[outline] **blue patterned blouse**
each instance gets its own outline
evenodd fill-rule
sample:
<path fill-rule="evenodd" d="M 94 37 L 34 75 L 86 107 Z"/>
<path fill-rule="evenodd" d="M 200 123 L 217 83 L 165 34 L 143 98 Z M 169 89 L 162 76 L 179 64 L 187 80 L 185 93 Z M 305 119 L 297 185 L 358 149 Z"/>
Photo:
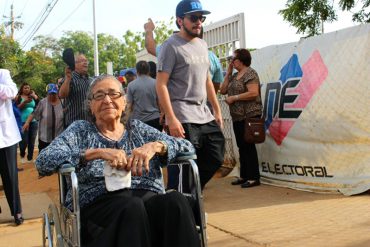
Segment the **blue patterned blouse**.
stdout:
<path fill-rule="evenodd" d="M 175 138 L 162 133 L 138 120 L 132 120 L 126 125 L 127 130 L 119 140 L 115 141 L 105 137 L 99 132 L 95 125 L 87 121 L 81 120 L 73 123 L 46 148 L 40 153 L 36 161 L 36 166 L 40 175 L 50 175 L 58 171 L 61 166 L 68 163 L 75 167 L 79 183 L 79 189 L 80 207 L 82 208 L 92 202 L 97 198 L 107 192 L 103 173 L 104 165 L 104 161 L 100 159 L 89 161 L 86 165 L 79 164 L 81 150 L 100 148 L 112 148 L 123 149 L 129 156 L 132 149 L 139 147 L 146 143 L 160 140 L 165 141 L 168 147 L 168 155 L 163 157 L 155 156 L 150 160 L 149 173 L 143 173 L 143 176 L 132 176 L 131 189 L 141 189 L 153 191 L 157 193 L 163 193 L 164 189 L 160 167 L 166 165 L 175 159 L 176 155 L 180 152 L 194 152 L 194 148 L 190 142 L 184 139 Z M 66 206 L 71 208 L 72 199 L 71 190 L 68 190 L 66 198 Z"/>

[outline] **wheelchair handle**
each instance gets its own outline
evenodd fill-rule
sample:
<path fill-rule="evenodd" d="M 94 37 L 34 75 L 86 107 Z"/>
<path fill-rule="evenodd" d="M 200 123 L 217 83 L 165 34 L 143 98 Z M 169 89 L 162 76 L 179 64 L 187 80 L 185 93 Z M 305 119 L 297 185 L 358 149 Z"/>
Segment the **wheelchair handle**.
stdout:
<path fill-rule="evenodd" d="M 59 170 L 59 173 L 63 175 L 69 174 L 74 171 L 75 171 L 75 168 L 70 164 L 63 164 Z"/>
<path fill-rule="evenodd" d="M 186 161 L 190 159 L 194 159 L 193 160 L 197 159 L 197 157 L 195 153 L 191 152 L 181 152 L 177 154 L 175 161 Z"/>

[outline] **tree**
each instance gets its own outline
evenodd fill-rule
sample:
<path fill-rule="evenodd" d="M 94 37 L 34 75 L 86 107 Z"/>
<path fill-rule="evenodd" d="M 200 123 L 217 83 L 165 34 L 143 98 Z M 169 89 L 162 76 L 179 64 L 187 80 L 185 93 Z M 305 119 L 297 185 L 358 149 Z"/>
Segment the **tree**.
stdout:
<path fill-rule="evenodd" d="M 144 48 L 143 42 L 144 42 L 143 34 L 138 32 L 134 33 L 132 31 L 128 30 L 123 36 L 124 41 L 122 45 L 121 46 L 121 63 L 123 67 L 123 68 L 128 67 L 134 67 L 136 63 L 136 53 Z"/>
<path fill-rule="evenodd" d="M 0 68 L 4 68 L 10 70 L 13 76 L 18 74 L 20 69 L 19 63 L 22 59 L 24 55 L 24 53 L 20 47 L 20 44 L 16 41 L 15 41 L 10 37 L 5 35 L 5 31 L 4 26 L 0 26 Z"/>
<path fill-rule="evenodd" d="M 121 67 L 121 44 L 119 40 L 111 35 L 103 34 L 98 34 L 98 40 L 99 62 L 99 69 L 100 73 L 101 73 L 107 69 L 107 62 L 112 62 L 113 64 L 113 71 L 118 71 Z"/>
<path fill-rule="evenodd" d="M 172 26 L 172 25 L 174 22 L 174 17 L 171 17 L 170 21 L 167 23 L 163 21 L 156 22 L 156 28 L 154 29 L 155 39 L 157 44 L 161 44 L 173 34 L 173 29 L 168 29 L 168 27 Z M 142 34 L 145 35 L 145 33 Z M 143 45 L 144 47 L 144 44 Z"/>
<path fill-rule="evenodd" d="M 19 84 L 25 82 L 29 83 L 34 90 L 35 90 L 38 95 L 42 96 L 46 95 L 45 89 L 47 84 L 51 83 L 55 83 L 59 75 L 52 58 L 46 56 L 41 52 L 32 50 L 27 52 L 24 58 L 20 63 L 22 69 L 14 78 Z"/>
<path fill-rule="evenodd" d="M 35 43 L 35 44 L 31 49 L 31 50 L 36 51 L 43 53 L 44 56 L 50 56 L 48 57 L 58 56 L 62 50 L 59 43 L 58 44 L 58 40 L 52 37 L 48 36 L 38 35 L 40 36 L 36 36 L 33 40 Z"/>
<path fill-rule="evenodd" d="M 323 24 L 326 22 L 332 22 L 337 20 L 337 16 L 333 6 L 333 1 L 325 0 L 288 0 L 286 4 L 286 8 L 279 11 L 285 21 L 287 21 L 293 26 L 297 28 L 297 33 L 307 34 L 307 36 L 311 36 L 319 34 L 323 32 Z M 370 15 L 369 10 L 370 0 L 361 0 L 362 4 L 362 7 L 360 11 L 353 13 L 352 20 L 356 22 L 370 22 Z M 342 11 L 350 11 L 355 8 L 358 1 L 352 0 L 340 0 L 338 4 Z"/>

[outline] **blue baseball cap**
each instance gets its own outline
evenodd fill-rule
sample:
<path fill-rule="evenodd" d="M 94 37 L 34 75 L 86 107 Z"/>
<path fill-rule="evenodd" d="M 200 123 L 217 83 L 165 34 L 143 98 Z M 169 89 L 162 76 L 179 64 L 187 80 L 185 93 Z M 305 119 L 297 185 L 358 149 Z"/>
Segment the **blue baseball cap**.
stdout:
<path fill-rule="evenodd" d="M 47 85 L 46 90 L 47 88 L 47 93 L 49 94 L 53 94 L 53 93 L 57 94 L 58 92 L 58 86 L 55 84 L 51 83 Z"/>
<path fill-rule="evenodd" d="M 179 2 L 176 8 L 176 17 L 182 17 L 186 15 L 187 14 L 195 13 L 196 12 L 200 12 L 204 15 L 210 14 L 212 12 L 205 10 L 203 10 L 202 5 L 199 0 L 183 0 Z"/>

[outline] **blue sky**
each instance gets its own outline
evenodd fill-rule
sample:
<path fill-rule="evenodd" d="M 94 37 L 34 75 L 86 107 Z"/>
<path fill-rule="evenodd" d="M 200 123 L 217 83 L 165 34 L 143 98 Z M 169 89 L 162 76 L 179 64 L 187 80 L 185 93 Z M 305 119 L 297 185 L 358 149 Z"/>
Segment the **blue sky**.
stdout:
<path fill-rule="evenodd" d="M 261 48 L 266 46 L 291 42 L 298 41 L 301 35 L 297 35 L 295 28 L 291 27 L 277 12 L 285 7 L 286 0 L 231 0 L 227 1 L 223 0 L 201 0 L 203 8 L 212 12 L 207 18 L 206 23 L 215 22 L 233 15 L 243 12 L 245 16 L 246 36 L 246 44 L 247 48 Z M 155 21 L 163 20 L 167 22 L 174 14 L 178 0 L 137 0 L 133 1 L 123 0 L 96 0 L 96 14 L 97 32 L 111 34 L 122 40 L 122 36 L 128 29 L 134 32 L 143 30 L 143 25 L 149 16 Z M 93 9 L 92 4 L 93 0 L 59 0 L 50 14 L 36 34 L 36 35 L 49 35 L 59 38 L 63 33 L 63 31 L 74 30 L 80 30 L 93 32 Z M 22 30 L 16 32 L 15 37 L 22 45 L 29 34 L 33 23 L 48 3 L 54 0 L 0 0 L 0 10 L 2 15 L 10 16 L 10 6 L 13 2 L 14 8 L 15 16 L 22 15 L 16 20 L 23 22 L 24 26 Z M 356 25 L 352 23 L 350 14 L 343 14 L 338 12 L 338 21 L 334 23 L 325 25 L 325 31 L 329 32 Z M 27 44 L 26 49 L 32 45 L 32 41 Z M 7 20 L 3 18 L 2 21 Z"/>

